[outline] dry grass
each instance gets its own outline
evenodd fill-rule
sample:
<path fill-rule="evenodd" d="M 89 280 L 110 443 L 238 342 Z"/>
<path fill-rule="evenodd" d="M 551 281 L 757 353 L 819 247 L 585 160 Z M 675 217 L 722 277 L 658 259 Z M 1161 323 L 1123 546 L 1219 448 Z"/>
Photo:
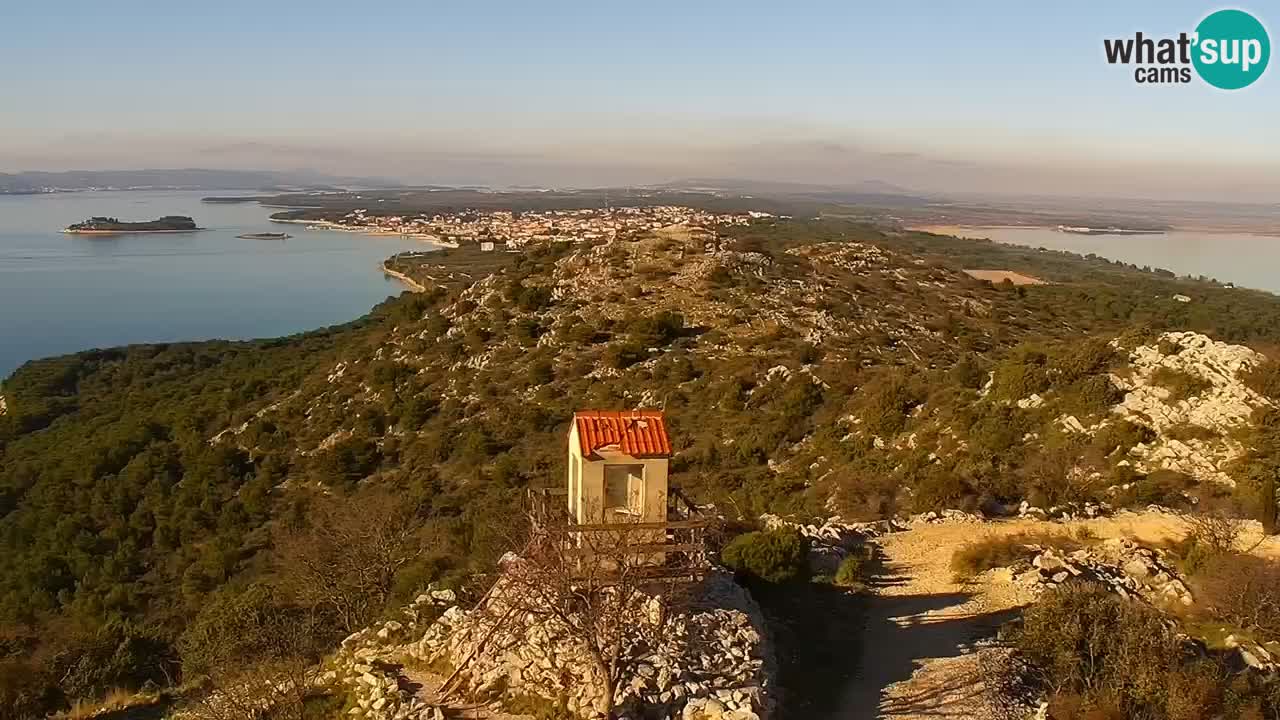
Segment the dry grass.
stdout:
<path fill-rule="evenodd" d="M 1029 561 L 1042 549 L 1051 547 L 1066 552 L 1077 550 L 1095 542 L 1097 538 L 1084 528 L 1080 528 L 1073 534 L 1056 530 L 1031 530 L 1003 536 L 990 536 L 965 545 L 956 550 L 951 561 L 951 569 L 959 578 L 971 578 L 984 571 L 1012 565 L 1020 561 Z"/>
<path fill-rule="evenodd" d="M 77 700 L 69 710 L 53 716 L 54 720 L 88 720 L 108 713 L 121 711 L 129 708 L 154 704 L 159 701 L 159 696 L 154 693 L 140 693 L 118 688 L 109 691 L 100 699 L 92 701 Z"/>

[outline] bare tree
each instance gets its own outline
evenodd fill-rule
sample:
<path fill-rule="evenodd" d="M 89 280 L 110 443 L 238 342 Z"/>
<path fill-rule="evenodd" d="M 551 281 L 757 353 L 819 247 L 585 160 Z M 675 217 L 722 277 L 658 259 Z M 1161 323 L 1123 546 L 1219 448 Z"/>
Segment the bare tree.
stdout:
<path fill-rule="evenodd" d="M 315 667 L 313 663 L 294 658 L 245 663 L 209 677 L 209 692 L 198 701 L 184 708 L 185 715 L 196 720 L 256 720 L 269 717 L 275 720 L 305 720 L 305 700 L 312 695 Z"/>
<path fill-rule="evenodd" d="M 348 498 L 323 498 L 316 502 L 306 525 L 282 527 L 275 535 L 274 569 L 279 586 L 298 603 L 333 616 L 342 630 L 349 633 L 366 626 L 385 606 L 392 592 L 397 572 L 424 553 L 427 545 L 423 520 L 415 506 L 384 490 L 362 492 Z"/>
<path fill-rule="evenodd" d="M 1280 635 L 1280 562 L 1267 558 L 1243 554 L 1231 554 L 1220 557 L 1194 581 L 1204 605 L 1229 622 L 1268 638 Z"/>
<path fill-rule="evenodd" d="M 254 720 L 265 717 L 304 720 L 304 702 L 314 691 L 320 655 L 325 645 L 320 620 L 307 610 L 282 604 L 271 587 L 256 585 L 241 593 L 220 598 L 204 609 L 184 634 L 180 644 L 184 672 L 190 680 L 201 680 L 206 692 L 199 700 L 185 709 L 189 715 L 200 720 Z"/>
<path fill-rule="evenodd" d="M 615 694 L 620 682 L 633 671 L 633 663 L 642 652 L 627 652 L 644 646 L 652 650 L 660 644 L 670 615 L 687 602 L 686 581 L 698 573 L 702 553 L 692 551 L 692 543 L 670 545 L 664 542 L 667 531 L 660 523 L 612 523 L 608 525 L 574 525 L 531 518 L 531 538 L 519 556 L 503 562 L 503 570 L 483 609 L 495 629 L 512 615 L 552 628 L 583 649 L 600 680 L 601 703 L 605 717 L 613 717 Z"/>
<path fill-rule="evenodd" d="M 1242 519 L 1221 511 L 1210 511 L 1208 512 L 1188 512 L 1181 515 L 1182 520 L 1189 526 L 1190 534 L 1196 543 L 1216 554 L 1226 554 L 1236 551 L 1240 539 L 1246 528 L 1246 522 Z"/>

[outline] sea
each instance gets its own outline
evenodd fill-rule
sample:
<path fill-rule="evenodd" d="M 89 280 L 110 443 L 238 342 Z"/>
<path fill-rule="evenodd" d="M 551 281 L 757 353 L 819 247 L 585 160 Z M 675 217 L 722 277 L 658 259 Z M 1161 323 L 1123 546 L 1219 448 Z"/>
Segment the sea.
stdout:
<path fill-rule="evenodd" d="M 1091 254 L 1140 266 L 1165 269 L 1180 275 L 1204 276 L 1244 287 L 1280 293 L 1280 237 L 1241 233 L 1174 231 L 1152 234 L 1119 235 L 1066 233 L 1043 227 L 948 227 L 930 227 L 930 231 L 972 238 L 985 238 L 1001 243 L 1067 251 L 1083 255 Z"/>
<path fill-rule="evenodd" d="M 280 210 L 253 204 L 203 204 L 200 199 L 216 192 L 95 191 L 33 195 L 0 195 L 0 380 L 28 360 L 90 349 L 138 343 L 277 337 L 352 321 L 406 288 L 381 272 L 381 261 L 400 251 L 434 249 L 430 243 L 410 238 L 306 229 L 305 225 L 270 223 L 269 215 Z M 82 236 L 63 234 L 62 228 L 93 216 L 111 216 L 127 221 L 151 220 L 166 215 L 188 215 L 206 230 L 194 233 Z M 236 236 L 256 232 L 285 232 L 294 237 L 286 240 L 243 239 Z"/>
<path fill-rule="evenodd" d="M 139 343 L 277 337 L 351 321 L 406 288 L 380 271 L 381 261 L 398 251 L 434 249 L 430 243 L 412 238 L 307 229 L 304 225 L 271 223 L 268 217 L 279 210 L 253 203 L 213 204 L 200 202 L 209 192 L 102 191 L 35 195 L 0 195 L 0 379 L 28 360 L 89 349 Z M 1280 237 L 1181 231 L 1147 235 L 1080 235 L 1027 227 L 951 227 L 945 233 L 1100 256 L 1280 293 Z M 190 215 L 205 231 L 188 234 L 78 236 L 61 233 L 65 226 L 100 214 L 126 220 L 148 220 L 167 215 Z M 282 231 L 294 236 L 287 240 L 241 239 L 241 234 Z"/>

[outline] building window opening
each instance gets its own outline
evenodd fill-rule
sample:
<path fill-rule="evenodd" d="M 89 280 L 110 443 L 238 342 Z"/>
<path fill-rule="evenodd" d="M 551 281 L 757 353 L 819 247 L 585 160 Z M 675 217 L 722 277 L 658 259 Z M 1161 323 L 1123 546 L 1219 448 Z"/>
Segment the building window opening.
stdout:
<path fill-rule="evenodd" d="M 607 510 L 616 510 L 631 511 L 639 509 L 632 508 L 629 500 L 632 493 L 631 488 L 638 488 L 643 476 L 643 465 L 605 465 L 605 506 Z"/>

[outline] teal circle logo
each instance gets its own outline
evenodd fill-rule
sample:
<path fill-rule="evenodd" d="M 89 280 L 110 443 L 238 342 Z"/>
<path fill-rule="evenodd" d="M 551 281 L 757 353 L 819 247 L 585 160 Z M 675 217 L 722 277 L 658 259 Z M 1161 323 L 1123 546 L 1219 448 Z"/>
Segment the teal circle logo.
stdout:
<path fill-rule="evenodd" d="M 1269 61 L 1270 51 L 1269 37 L 1263 25 L 1249 13 L 1239 10 L 1227 9 L 1217 11 L 1204 18 L 1197 26 L 1193 64 L 1197 72 L 1204 81 L 1215 87 L 1226 90 L 1241 89 L 1255 82 L 1264 72 Z"/>

